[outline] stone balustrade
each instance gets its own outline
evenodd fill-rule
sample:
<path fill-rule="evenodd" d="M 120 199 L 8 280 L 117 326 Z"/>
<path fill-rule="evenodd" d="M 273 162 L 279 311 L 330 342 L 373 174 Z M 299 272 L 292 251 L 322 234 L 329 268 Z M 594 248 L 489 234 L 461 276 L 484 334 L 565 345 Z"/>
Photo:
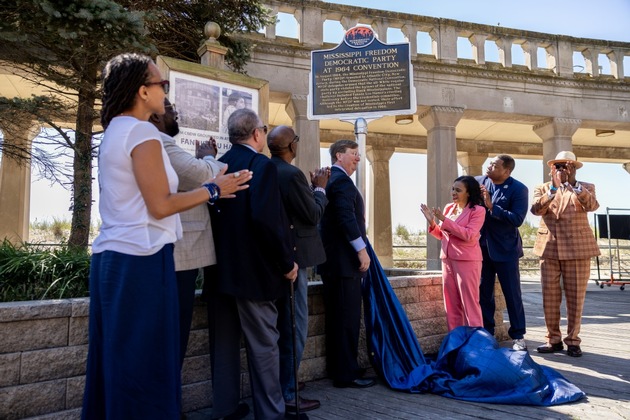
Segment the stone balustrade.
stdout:
<path fill-rule="evenodd" d="M 266 1 L 272 15 L 285 14 L 295 17 L 299 44 L 315 49 L 324 46 L 324 26 L 327 21 L 339 22 L 345 31 L 358 24 L 370 26 L 381 41 L 387 42 L 388 29 L 399 29 L 410 46 L 412 60 L 419 58 L 437 60 L 444 64 L 487 65 L 487 48 L 497 48 L 499 65 L 505 68 L 517 68 L 524 71 L 545 72 L 565 77 L 577 75 L 593 77 L 611 77 L 618 80 L 624 80 L 624 58 L 630 55 L 630 43 L 581 38 L 451 20 L 446 19 L 327 3 L 319 1 L 286 0 L 282 1 Z M 418 36 L 430 36 L 431 53 L 421 54 L 418 50 Z M 458 46 L 461 39 L 468 39 L 472 58 L 462 58 Z M 265 37 L 272 40 L 276 38 L 276 25 L 270 25 L 265 30 Z M 611 74 L 601 74 L 602 61 L 608 61 Z M 514 65 L 514 53 L 521 53 L 523 65 Z"/>
<path fill-rule="evenodd" d="M 77 299 L 0 303 L 0 418 L 6 420 L 29 417 L 52 419 L 79 419 L 85 380 L 85 366 L 87 354 L 89 298 Z M 442 300 L 441 277 L 439 273 L 421 274 L 399 271 L 391 279 L 392 286 L 404 308 L 425 353 L 436 353 L 447 330 Z M 183 369 L 183 408 L 186 412 L 208 407 L 212 405 L 206 310 L 204 302 L 198 301 L 195 308 L 188 350 Z M 312 283 L 309 287 L 309 333 L 300 372 L 300 380 L 308 381 L 326 377 L 325 362 L 324 309 L 321 283 Z M 243 369 L 242 396 L 250 396 L 244 349 L 242 349 Z M 369 365 L 363 328 L 360 347 L 360 362 L 364 367 Z M 502 325 L 502 311 L 504 306 L 499 305 L 497 315 L 501 321 L 496 325 Z M 497 330 L 498 338 L 505 338 L 505 327 Z"/>

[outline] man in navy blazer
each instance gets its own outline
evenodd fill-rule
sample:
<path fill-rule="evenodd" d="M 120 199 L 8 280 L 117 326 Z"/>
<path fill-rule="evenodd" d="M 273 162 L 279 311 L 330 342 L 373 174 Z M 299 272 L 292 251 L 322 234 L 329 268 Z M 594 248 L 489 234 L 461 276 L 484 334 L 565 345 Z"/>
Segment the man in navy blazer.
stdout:
<path fill-rule="evenodd" d="M 487 211 L 485 221 L 481 231 L 480 243 L 483 259 L 480 289 L 480 301 L 485 329 L 494 334 L 495 324 L 494 320 L 495 304 L 494 294 L 495 276 L 498 277 L 505 299 L 510 322 L 509 335 L 513 340 L 513 350 L 526 351 L 527 347 L 524 338 L 526 331 L 526 323 L 521 293 L 519 265 L 519 258 L 523 256 L 522 241 L 518 228 L 524 221 L 528 208 L 528 190 L 525 185 L 510 176 L 516 164 L 510 155 L 501 154 L 492 159 L 487 167 L 485 176 L 477 177 Z"/>
<path fill-rule="evenodd" d="M 362 297 L 361 286 L 362 278 L 369 267 L 370 261 L 366 248 L 367 241 L 365 222 L 365 211 L 363 198 L 350 177 L 356 170 L 360 157 L 357 143 L 350 140 L 339 140 L 330 147 L 332 165 L 330 178 L 326 187 L 326 194 L 329 200 L 320 225 L 322 239 L 326 253 L 326 262 L 318 267 L 322 277 L 326 312 L 326 350 L 328 375 L 332 377 L 334 386 L 339 387 L 365 388 L 375 384 L 374 380 L 361 378 L 362 371 L 357 362 Z"/>
<path fill-rule="evenodd" d="M 276 327 L 278 313 L 274 301 L 285 293 L 287 282 L 296 280 L 298 267 L 295 262 L 291 236 L 280 193 L 276 167 L 261 151 L 266 143 L 267 128 L 253 110 L 242 109 L 234 112 L 228 120 L 229 139 L 233 147 L 219 160 L 234 168 L 246 168 L 254 172 L 248 189 L 238 192 L 232 200 L 221 200 L 211 207 L 212 228 L 215 240 L 217 260 L 216 271 L 204 279 L 210 284 L 209 293 L 208 314 L 213 393 L 213 419 L 228 416 L 236 418 L 247 412 L 239 405 L 241 381 L 240 337 L 242 333 L 245 338 L 255 418 L 266 419 L 283 419 L 286 412 L 279 379 L 278 331 Z"/>
<path fill-rule="evenodd" d="M 278 328 L 280 335 L 279 345 L 280 355 L 280 379 L 287 413 L 295 413 L 297 409 L 294 366 L 293 361 L 296 357 L 298 372 L 308 332 L 308 287 L 307 268 L 312 267 L 324 262 L 326 257 L 321 239 L 317 227 L 328 201 L 326 197 L 325 187 L 329 178 L 330 168 L 322 168 L 310 173 L 311 187 L 302 171 L 291 164 L 297 153 L 300 138 L 291 127 L 281 125 L 273 129 L 268 135 L 267 143 L 272 156 L 271 160 L 277 167 L 280 191 L 295 243 L 295 258 L 299 267 L 298 276 L 294 284 L 296 342 L 295 355 L 293 349 L 291 303 L 288 287 L 286 294 L 276 302 L 278 309 Z M 317 400 L 311 400 L 299 396 L 299 411 L 304 412 L 318 408 L 321 403 Z"/>

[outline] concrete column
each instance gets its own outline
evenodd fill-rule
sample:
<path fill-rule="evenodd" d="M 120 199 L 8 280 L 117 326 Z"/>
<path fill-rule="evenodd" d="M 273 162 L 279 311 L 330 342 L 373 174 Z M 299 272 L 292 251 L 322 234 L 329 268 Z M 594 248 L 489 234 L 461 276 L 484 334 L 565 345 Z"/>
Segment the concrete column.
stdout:
<path fill-rule="evenodd" d="M 499 62 L 506 68 L 512 68 L 512 50 L 511 50 L 513 42 L 512 39 L 505 38 L 501 38 L 495 41 L 498 48 L 499 56 Z"/>
<path fill-rule="evenodd" d="M 533 41 L 527 41 L 523 43 L 522 42 L 521 47 L 524 53 L 526 67 L 530 70 L 536 70 L 538 67 L 537 53 L 538 51 L 538 44 Z"/>
<path fill-rule="evenodd" d="M 597 77 L 600 74 L 598 61 L 599 57 L 599 51 L 595 49 L 586 49 L 582 51 L 582 55 L 585 60 L 585 72 L 589 74 L 593 77 Z"/>
<path fill-rule="evenodd" d="M 293 122 L 293 128 L 296 134 L 300 136 L 300 140 L 298 148 L 298 152 L 293 164 L 302 170 L 308 181 L 310 177 L 309 171 L 312 171 L 320 166 L 320 151 L 319 120 L 308 120 L 307 115 L 307 96 L 293 94 L 290 99 L 285 108 L 287 113 Z"/>
<path fill-rule="evenodd" d="M 272 40 L 276 39 L 276 26 L 275 24 L 271 24 L 265 28 L 265 37 L 268 39 L 272 39 Z M 270 17 L 277 17 L 278 13 L 278 7 L 276 6 L 272 6 L 270 7 L 270 11 L 269 13 Z"/>
<path fill-rule="evenodd" d="M 558 67 L 558 48 L 554 45 L 549 45 L 545 47 L 546 55 L 546 69 L 551 70 L 556 74 L 560 73 L 559 72 Z"/>
<path fill-rule="evenodd" d="M 357 17 L 343 16 L 340 20 L 340 22 L 345 32 L 346 31 L 347 31 L 358 24 L 358 19 Z"/>
<path fill-rule="evenodd" d="M 611 53 L 606 54 L 610 61 L 610 67 L 612 76 L 616 79 L 620 80 L 624 80 L 624 52 L 618 49 L 610 52 Z"/>
<path fill-rule="evenodd" d="M 571 43 L 567 41 L 558 41 L 557 46 L 557 66 L 558 68 L 557 73 L 561 76 L 569 77 L 573 77 L 573 48 Z"/>
<path fill-rule="evenodd" d="M 478 64 L 485 64 L 485 42 L 488 36 L 478 34 L 474 34 L 469 37 L 469 41 L 471 42 L 472 47 L 473 57 L 477 65 Z"/>
<path fill-rule="evenodd" d="M 294 14 L 298 24 L 298 32 L 299 42 L 307 46 L 318 47 L 323 46 L 323 22 L 324 20 L 321 9 L 305 7 L 297 10 Z"/>
<path fill-rule="evenodd" d="M 484 171 L 483 165 L 488 158 L 488 154 L 484 153 L 475 153 L 469 152 L 465 154 L 458 157 L 459 162 L 463 168 L 466 175 L 475 176 L 483 175 Z"/>
<path fill-rule="evenodd" d="M 30 122 L 16 125 L 15 129 L 3 129 L 5 145 L 0 164 L 0 216 L 0 240 L 6 239 L 15 244 L 28 241 L 29 236 L 31 169 L 30 161 L 18 160 L 7 151 L 14 146 L 23 150 L 30 151 L 31 141 L 40 131 L 40 126 L 30 126 Z"/>
<path fill-rule="evenodd" d="M 401 31 L 404 35 L 405 39 L 410 45 L 410 55 L 412 60 L 417 57 L 417 29 L 412 25 L 406 24 L 401 27 Z"/>
<path fill-rule="evenodd" d="M 367 158 L 371 163 L 373 175 L 373 181 L 370 186 L 371 190 L 369 196 L 373 198 L 373 208 L 369 211 L 368 234 L 382 267 L 393 267 L 392 231 L 391 201 L 390 182 L 389 161 L 394 152 L 394 146 L 384 146 L 380 144 L 374 144 L 367 151 Z"/>
<path fill-rule="evenodd" d="M 432 52 L 437 59 L 445 63 L 456 64 L 457 62 L 457 31 L 455 27 L 451 26 L 440 26 L 437 30 L 433 29 L 429 33 L 432 39 Z"/>
<path fill-rule="evenodd" d="M 457 166 L 456 127 L 463 115 L 464 108 L 433 106 L 418 117 L 419 121 L 427 131 L 427 206 L 432 207 L 442 207 L 451 200 L 450 192 L 453 180 L 457 177 Z M 440 269 L 441 264 L 439 258 L 440 245 L 438 241 L 428 237 L 427 246 L 427 269 Z"/>
<path fill-rule="evenodd" d="M 386 20 L 382 19 L 380 20 L 376 20 L 372 22 L 371 26 L 375 33 L 376 33 L 378 40 L 384 43 L 387 43 L 387 31 L 389 26 L 388 25 Z"/>
<path fill-rule="evenodd" d="M 572 136 L 580 126 L 582 121 L 580 119 L 558 118 L 552 118 L 533 127 L 534 132 L 543 140 L 543 180 L 546 181 L 550 180 L 549 169 L 546 164 L 547 160 L 552 160 L 561 151 L 572 151 Z"/>

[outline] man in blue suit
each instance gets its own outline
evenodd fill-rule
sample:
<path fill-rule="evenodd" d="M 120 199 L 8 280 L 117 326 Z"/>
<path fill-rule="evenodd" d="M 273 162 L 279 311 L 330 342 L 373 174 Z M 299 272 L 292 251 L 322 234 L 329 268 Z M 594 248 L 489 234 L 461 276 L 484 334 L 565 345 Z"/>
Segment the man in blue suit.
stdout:
<path fill-rule="evenodd" d="M 321 221 L 320 228 L 326 256 L 326 262 L 318 267 L 323 280 L 325 308 L 327 370 L 335 387 L 365 388 L 375 384 L 374 380 L 361 378 L 362 371 L 357 362 L 362 297 L 361 282 L 371 262 L 366 249 L 367 240 L 365 222 L 365 211 L 363 198 L 350 177 L 356 170 L 360 157 L 357 143 L 350 140 L 339 140 L 330 147 L 332 165 L 330 178 L 326 187 L 326 194 L 329 201 Z"/>
<path fill-rule="evenodd" d="M 267 128 L 253 110 L 242 109 L 234 112 L 228 120 L 229 140 L 233 147 L 219 160 L 232 168 L 246 168 L 254 172 L 248 189 L 238 192 L 232 200 L 221 200 L 211 207 L 212 228 L 216 247 L 217 265 L 206 270 L 205 282 L 209 282 L 208 316 L 213 390 L 213 418 L 242 418 L 248 411 L 247 406 L 240 404 L 241 368 L 240 346 L 242 333 L 245 338 L 255 419 L 284 419 L 285 407 L 279 376 L 279 360 L 276 300 L 284 295 L 288 282 L 296 280 L 298 267 L 295 262 L 290 231 L 280 192 L 276 167 L 262 152 L 266 141 Z"/>
<path fill-rule="evenodd" d="M 526 351 L 527 347 L 524 338 L 526 331 L 526 323 L 521 293 L 519 265 L 519 258 L 523 256 L 522 241 L 518 228 L 524 221 L 528 208 L 528 190 L 525 185 L 510 176 L 516 164 L 510 155 L 501 154 L 492 159 L 487 167 L 485 176 L 480 176 L 476 178 L 480 184 L 485 205 L 487 209 L 485 221 L 481 231 L 480 243 L 483 259 L 480 288 L 480 301 L 485 329 L 494 334 L 495 324 L 494 320 L 495 304 L 494 294 L 495 276 L 498 277 L 505 299 L 510 322 L 508 333 L 513 341 L 513 350 Z"/>

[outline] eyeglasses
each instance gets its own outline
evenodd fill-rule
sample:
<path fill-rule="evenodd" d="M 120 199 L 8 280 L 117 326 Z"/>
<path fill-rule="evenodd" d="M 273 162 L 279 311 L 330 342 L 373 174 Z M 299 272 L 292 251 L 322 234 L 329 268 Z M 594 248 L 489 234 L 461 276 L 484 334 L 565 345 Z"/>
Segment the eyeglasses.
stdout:
<path fill-rule="evenodd" d="M 299 135 L 295 135 L 295 136 L 292 141 L 291 143 L 297 143 L 301 140 L 300 139 Z"/>
<path fill-rule="evenodd" d="M 173 112 L 177 112 L 177 111 L 176 107 L 174 103 L 172 103 L 168 105 L 165 105 L 165 109 L 169 110 L 169 109 L 173 111 Z"/>
<path fill-rule="evenodd" d="M 556 170 L 560 170 L 568 168 L 566 164 L 557 163 L 555 164 L 554 165 Z"/>
<path fill-rule="evenodd" d="M 354 157 L 356 157 L 360 158 L 361 156 L 361 154 L 357 152 L 346 152 L 346 154 L 348 154 Z"/>
<path fill-rule="evenodd" d="M 144 83 L 144 86 L 159 85 L 161 86 L 164 91 L 165 94 L 168 94 L 170 89 L 170 84 L 169 80 L 162 80 L 158 82 L 148 82 Z"/>
<path fill-rule="evenodd" d="M 267 125 L 264 125 L 260 127 L 256 127 L 254 131 L 258 129 L 262 129 L 265 135 L 266 134 L 268 133 L 268 129 Z"/>

